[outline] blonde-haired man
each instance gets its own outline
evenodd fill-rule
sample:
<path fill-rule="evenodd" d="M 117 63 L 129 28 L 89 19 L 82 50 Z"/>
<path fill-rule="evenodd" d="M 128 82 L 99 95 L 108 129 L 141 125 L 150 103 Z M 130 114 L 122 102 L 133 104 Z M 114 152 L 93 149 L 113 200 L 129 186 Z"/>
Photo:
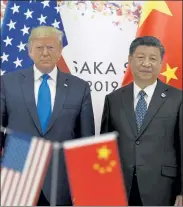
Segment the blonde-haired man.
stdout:
<path fill-rule="evenodd" d="M 87 82 L 69 74 L 66 74 L 57 69 L 56 65 L 61 55 L 62 49 L 62 32 L 53 27 L 45 26 L 41 26 L 32 30 L 28 42 L 28 51 L 30 56 L 34 63 L 33 67 L 29 69 L 17 71 L 16 72 L 7 74 L 2 77 L 1 104 L 1 114 L 2 126 L 17 131 L 23 132 L 53 141 L 61 142 L 68 139 L 73 139 L 93 135 L 95 134 L 93 113 L 90 90 Z M 64 161 L 63 153 L 61 151 L 59 159 L 59 172 L 58 183 L 57 200 L 56 205 L 72 205 Z M 50 205 L 51 175 L 51 165 L 50 165 L 45 179 L 38 205 Z M 2 138 L 1 143 L 5 142 L 5 137 Z"/>

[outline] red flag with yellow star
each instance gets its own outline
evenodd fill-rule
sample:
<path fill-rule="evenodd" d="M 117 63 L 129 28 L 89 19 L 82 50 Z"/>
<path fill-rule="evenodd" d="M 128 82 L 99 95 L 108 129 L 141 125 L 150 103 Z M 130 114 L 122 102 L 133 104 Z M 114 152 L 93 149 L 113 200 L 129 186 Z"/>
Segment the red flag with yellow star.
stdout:
<path fill-rule="evenodd" d="M 142 12 L 139 24 L 136 37 L 149 35 L 157 37 L 161 41 L 165 48 L 165 56 L 163 61 L 162 68 L 161 72 L 159 76 L 159 79 L 168 84 L 180 89 L 182 89 L 182 1 L 146 1 L 143 5 Z M 126 85 L 133 80 L 132 75 L 129 68 L 127 68 L 126 74 L 125 74 L 122 85 Z"/>
<path fill-rule="evenodd" d="M 120 160 L 119 158 L 115 133 L 108 133 L 110 134 L 101 135 L 98 137 L 93 137 L 75 140 L 67 141 L 63 143 L 66 164 L 70 187 L 73 201 L 73 205 L 80 206 L 128 206 L 122 171 L 121 170 Z"/>

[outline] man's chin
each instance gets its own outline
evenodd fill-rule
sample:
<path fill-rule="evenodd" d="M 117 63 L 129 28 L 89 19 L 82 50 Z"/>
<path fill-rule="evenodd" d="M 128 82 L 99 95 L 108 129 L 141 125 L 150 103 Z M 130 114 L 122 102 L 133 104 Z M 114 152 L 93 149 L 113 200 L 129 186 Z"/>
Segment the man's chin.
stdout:
<path fill-rule="evenodd" d="M 49 63 L 46 63 L 42 64 L 36 67 L 42 71 L 47 72 L 48 72 L 52 71 L 55 66 L 55 65 Z"/>
<path fill-rule="evenodd" d="M 41 61 L 40 65 L 51 65 L 52 64 L 51 61 Z"/>
<path fill-rule="evenodd" d="M 140 75 L 140 79 L 145 80 L 151 80 L 152 79 L 152 75 L 147 73 L 145 74 Z"/>

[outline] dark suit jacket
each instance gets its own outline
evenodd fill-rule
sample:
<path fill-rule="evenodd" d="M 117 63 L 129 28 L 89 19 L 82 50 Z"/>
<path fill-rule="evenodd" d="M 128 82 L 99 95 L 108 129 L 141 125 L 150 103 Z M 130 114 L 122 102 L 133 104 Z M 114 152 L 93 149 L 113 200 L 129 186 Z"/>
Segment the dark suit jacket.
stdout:
<path fill-rule="evenodd" d="M 94 119 L 89 85 L 84 81 L 72 75 L 63 73 L 58 70 L 56 93 L 54 106 L 51 118 L 46 133 L 42 134 L 36 107 L 34 93 L 34 82 L 33 69 L 28 69 L 7 74 L 2 76 L 1 83 L 1 118 L 3 126 L 19 132 L 24 132 L 36 136 L 40 136 L 52 141 L 62 142 L 64 141 L 87 136 L 91 136 L 95 134 L 94 123 Z M 67 177 L 64 160 L 63 151 L 61 151 L 60 154 L 57 200 L 57 205 L 72 205 L 71 201 Z M 51 165 L 49 165 L 43 188 L 42 196 L 41 196 L 39 204 L 46 205 L 44 201 L 44 196 L 48 201 L 50 200 L 51 178 Z"/>
<path fill-rule="evenodd" d="M 182 92 L 172 87 L 165 84 L 158 80 L 157 86 L 154 93 L 139 134 L 137 136 L 136 121 L 134 110 L 133 89 L 133 83 L 117 90 L 106 96 L 101 126 L 101 133 L 116 131 L 119 133 L 118 143 L 121 162 L 124 174 L 125 181 L 128 197 L 131 189 L 133 170 L 134 166 L 136 166 L 138 184 L 141 198 L 144 205 L 167 205 L 174 204 L 176 194 L 183 194 L 183 135 L 182 131 L 183 125 L 182 118 Z M 163 92 L 166 96 L 165 97 L 161 96 Z"/>

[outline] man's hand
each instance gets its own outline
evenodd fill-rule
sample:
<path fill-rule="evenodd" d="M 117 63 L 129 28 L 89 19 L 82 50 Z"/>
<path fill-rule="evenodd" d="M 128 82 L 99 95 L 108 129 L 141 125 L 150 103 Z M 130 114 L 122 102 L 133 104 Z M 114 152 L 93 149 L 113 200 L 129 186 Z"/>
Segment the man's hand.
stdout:
<path fill-rule="evenodd" d="M 174 206 L 183 206 L 183 195 L 178 195 L 176 198 L 176 200 Z"/>

